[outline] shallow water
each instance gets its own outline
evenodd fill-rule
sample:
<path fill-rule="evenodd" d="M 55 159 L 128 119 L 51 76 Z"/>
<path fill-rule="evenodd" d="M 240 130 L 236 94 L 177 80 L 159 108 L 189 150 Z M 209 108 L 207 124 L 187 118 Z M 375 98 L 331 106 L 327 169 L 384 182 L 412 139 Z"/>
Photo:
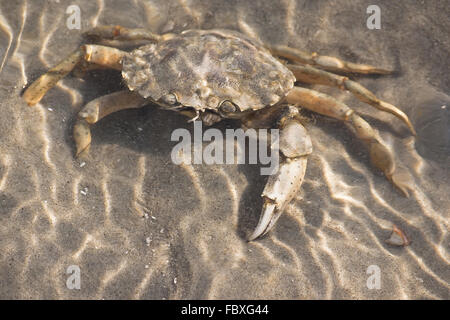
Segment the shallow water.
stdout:
<path fill-rule="evenodd" d="M 0 247 L 0 298 L 62 298 L 211 299 L 215 298 L 318 299 L 373 299 L 450 298 L 449 185 L 450 181 L 449 64 L 449 26 L 447 0 L 394 4 L 390 1 L 377 1 L 382 11 L 382 30 L 367 30 L 367 1 L 272 1 L 196 1 L 192 0 L 164 1 L 87 1 L 0 0 Z M 262 204 L 260 197 L 266 178 L 259 175 L 259 167 L 254 165 L 176 165 L 171 162 L 171 132 L 177 128 L 193 129 L 183 116 L 151 107 L 114 114 L 100 121 L 93 129 L 91 153 L 85 163 L 75 159 L 71 130 L 77 111 L 91 99 L 120 89 L 120 76 L 114 72 L 92 72 L 83 79 L 70 76 L 61 81 L 36 107 L 28 108 L 20 96 L 23 88 L 77 47 L 82 41 L 81 32 L 100 24 L 119 24 L 130 27 L 145 26 L 156 32 L 178 32 L 187 28 L 233 28 L 266 42 L 282 44 L 358 62 L 396 68 L 398 75 L 382 77 L 359 77 L 358 81 L 385 100 L 398 106 L 410 116 L 418 131 L 417 141 L 398 120 L 359 102 L 348 93 L 320 86 L 314 88 L 334 95 L 362 114 L 380 133 L 383 139 L 395 153 L 399 164 L 407 168 L 415 183 L 415 190 L 410 198 L 403 197 L 370 164 L 365 148 L 342 123 L 316 115 L 307 125 L 314 146 L 301 192 L 289 206 L 269 236 L 250 244 L 244 240 L 256 225 Z M 413 242 L 409 247 L 392 247 L 386 244 L 393 223 L 399 226 Z M 68 30 L 66 8 L 74 3 L 81 8 L 81 30 Z M 68 290 L 66 269 L 72 265 L 80 266 L 81 289 Z M 381 272 L 381 289 L 368 289 L 366 269 L 377 264 Z M 216 126 L 224 131 L 237 123 L 225 122 Z"/>

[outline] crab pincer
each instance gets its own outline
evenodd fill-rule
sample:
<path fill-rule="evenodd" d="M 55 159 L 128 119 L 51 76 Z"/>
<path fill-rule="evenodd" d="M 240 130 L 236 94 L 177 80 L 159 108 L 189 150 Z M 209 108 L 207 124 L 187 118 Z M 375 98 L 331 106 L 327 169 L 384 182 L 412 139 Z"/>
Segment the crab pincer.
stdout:
<path fill-rule="evenodd" d="M 312 153 L 312 142 L 306 130 L 297 118 L 298 113 L 297 109 L 290 107 L 288 116 L 284 117 L 280 122 L 280 127 L 279 150 L 281 159 L 278 171 L 274 174 L 270 175 L 262 194 L 264 201 L 261 215 L 258 224 L 256 228 L 248 240 L 252 241 L 264 235 L 271 230 L 289 202 L 293 199 L 298 192 L 305 176 L 307 161 L 307 156 Z"/>

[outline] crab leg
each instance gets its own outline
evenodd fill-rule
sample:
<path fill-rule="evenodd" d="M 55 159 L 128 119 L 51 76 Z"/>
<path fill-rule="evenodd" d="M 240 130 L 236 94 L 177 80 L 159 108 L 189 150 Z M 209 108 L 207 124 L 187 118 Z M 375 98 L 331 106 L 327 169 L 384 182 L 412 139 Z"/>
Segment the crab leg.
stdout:
<path fill-rule="evenodd" d="M 357 137 L 363 141 L 368 145 L 371 161 L 374 166 L 383 171 L 388 180 L 402 192 L 405 196 L 409 197 L 409 192 L 413 189 L 411 180 L 406 171 L 402 168 L 396 168 L 394 158 L 391 152 L 383 143 L 377 132 L 364 120 L 346 105 L 330 96 L 323 94 L 313 90 L 298 87 L 294 87 L 289 93 L 287 97 L 287 102 L 298 105 L 315 112 L 341 120 L 345 121 L 351 125 L 355 132 Z"/>
<path fill-rule="evenodd" d="M 23 96 L 28 105 L 32 106 L 39 102 L 47 92 L 49 90 L 60 80 L 73 70 L 75 66 L 84 60 L 104 67 L 121 70 L 121 59 L 126 52 L 114 48 L 96 45 L 83 45 L 77 50 L 46 73 L 42 75 L 29 86 L 24 93 Z"/>
<path fill-rule="evenodd" d="M 142 28 L 126 28 L 119 25 L 110 25 L 108 26 L 101 26 L 95 27 L 84 33 L 84 35 L 90 38 L 97 40 L 125 40 L 129 41 L 138 40 L 146 40 L 154 42 L 158 42 L 162 36 L 151 32 L 149 30 Z"/>
<path fill-rule="evenodd" d="M 370 65 L 353 63 L 352 62 L 344 61 L 336 57 L 324 56 L 315 53 L 309 53 L 296 49 L 285 46 L 273 46 L 268 49 L 275 55 L 298 63 L 313 65 L 321 69 L 331 71 L 335 71 L 364 74 L 390 74 L 392 71 L 375 67 Z"/>
<path fill-rule="evenodd" d="M 34 105 L 39 102 L 49 89 L 51 89 L 57 82 L 68 74 L 79 62 L 82 58 L 82 54 L 81 50 L 77 50 L 68 57 L 52 68 L 46 73 L 42 75 L 29 86 L 24 93 L 23 96 L 28 105 L 30 106 Z"/>
<path fill-rule="evenodd" d="M 111 113 L 125 109 L 139 108 L 145 105 L 148 101 L 137 93 L 126 90 L 120 91 L 100 97 L 89 102 L 78 114 L 78 119 L 74 126 L 73 134 L 76 145 L 76 157 L 87 154 L 91 143 L 90 125 L 95 123 L 99 120 Z"/>
<path fill-rule="evenodd" d="M 175 35 L 171 33 L 167 33 L 162 35 L 156 34 L 144 28 L 127 28 L 117 25 L 113 26 L 98 26 L 84 33 L 85 36 L 96 43 L 113 47 L 140 46 L 165 40 L 167 40 Z"/>
<path fill-rule="evenodd" d="M 307 161 L 307 157 L 312 151 L 312 144 L 310 138 L 305 129 L 297 119 L 298 111 L 295 107 L 289 107 L 288 112 L 285 113 L 279 122 L 280 133 L 279 146 L 280 155 L 282 159 L 277 172 L 269 177 L 262 194 L 264 201 L 261 215 L 257 226 L 253 233 L 248 240 L 252 241 L 264 235 L 271 230 L 288 203 L 292 200 L 297 193 L 303 181 L 306 169 Z"/>
<path fill-rule="evenodd" d="M 338 75 L 306 65 L 305 66 L 288 64 L 287 66 L 294 74 L 297 80 L 305 83 L 318 84 L 337 87 L 343 90 L 348 90 L 360 100 L 382 111 L 390 113 L 397 117 L 405 123 L 413 134 L 416 135 L 415 130 L 407 115 L 402 111 L 396 107 L 388 103 L 378 99 L 373 93 L 358 83 L 349 79 L 348 77 Z"/>

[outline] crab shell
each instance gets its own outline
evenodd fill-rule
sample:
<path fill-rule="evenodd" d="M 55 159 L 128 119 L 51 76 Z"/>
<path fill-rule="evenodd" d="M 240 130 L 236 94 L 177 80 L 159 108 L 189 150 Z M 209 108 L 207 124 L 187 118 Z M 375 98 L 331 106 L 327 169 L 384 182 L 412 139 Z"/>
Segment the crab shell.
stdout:
<path fill-rule="evenodd" d="M 237 32 L 224 30 L 187 30 L 179 34 L 157 43 L 146 45 L 138 48 L 123 57 L 122 64 L 122 75 L 130 90 L 135 90 L 145 98 L 150 98 L 155 101 L 168 94 L 174 94 L 181 105 L 199 110 L 217 110 L 223 101 L 230 101 L 239 107 L 240 111 L 251 109 L 256 110 L 279 102 L 293 87 L 295 80 L 294 75 L 266 49 L 259 43 Z"/>

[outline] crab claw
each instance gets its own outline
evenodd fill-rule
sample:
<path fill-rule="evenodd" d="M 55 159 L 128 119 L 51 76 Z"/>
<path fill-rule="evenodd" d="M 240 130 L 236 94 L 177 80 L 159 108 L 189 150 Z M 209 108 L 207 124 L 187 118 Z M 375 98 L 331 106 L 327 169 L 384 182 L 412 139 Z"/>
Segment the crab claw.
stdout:
<path fill-rule="evenodd" d="M 264 201 L 262 212 L 258 224 L 253 233 L 248 240 L 252 241 L 264 235 L 272 229 L 285 207 L 294 197 L 297 193 L 302 183 L 305 174 L 307 161 L 306 157 L 299 157 L 301 158 L 287 159 L 287 162 L 282 163 L 278 171 L 275 175 L 270 176 L 268 181 L 262 194 Z"/>
<path fill-rule="evenodd" d="M 280 215 L 279 210 L 276 210 L 276 204 L 272 203 L 271 204 L 271 200 L 266 198 L 263 207 L 260 219 L 257 226 L 254 231 L 252 235 L 248 239 L 250 242 L 266 234 L 273 226 L 278 219 Z"/>
<path fill-rule="evenodd" d="M 271 230 L 289 202 L 294 198 L 301 186 L 305 175 L 307 162 L 307 157 L 312 151 L 312 144 L 310 138 L 305 129 L 296 119 L 289 119 L 285 124 L 280 131 L 279 149 L 283 157 L 277 172 L 269 177 L 262 194 L 264 201 L 262 212 L 257 226 L 253 233 L 247 240 L 252 241 L 264 235 Z"/>

